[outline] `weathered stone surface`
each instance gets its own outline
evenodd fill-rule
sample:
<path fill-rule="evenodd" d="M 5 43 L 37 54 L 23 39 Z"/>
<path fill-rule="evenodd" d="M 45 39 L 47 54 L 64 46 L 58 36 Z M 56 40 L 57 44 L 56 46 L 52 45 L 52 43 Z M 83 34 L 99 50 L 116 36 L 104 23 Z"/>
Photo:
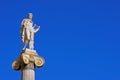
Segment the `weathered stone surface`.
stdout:
<path fill-rule="evenodd" d="M 31 50 L 27 49 L 23 51 L 22 52 L 19 58 L 13 62 L 12 67 L 14 70 L 20 70 L 22 66 L 22 64 L 28 64 L 32 62 L 33 64 L 39 68 L 43 66 L 45 62 L 44 59 L 45 58 L 43 58 L 37 54 L 38 53 L 34 50 Z"/>

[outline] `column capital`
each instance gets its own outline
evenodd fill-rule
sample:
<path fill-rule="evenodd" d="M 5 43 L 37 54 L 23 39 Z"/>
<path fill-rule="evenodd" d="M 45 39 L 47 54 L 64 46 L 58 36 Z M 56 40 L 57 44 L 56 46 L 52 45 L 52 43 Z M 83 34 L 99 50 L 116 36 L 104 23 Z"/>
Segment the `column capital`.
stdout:
<path fill-rule="evenodd" d="M 25 51 L 24 49 L 18 59 L 13 62 L 12 67 L 14 70 L 20 70 L 23 65 L 28 65 L 26 64 L 32 63 L 39 68 L 43 66 L 45 62 L 44 59 L 45 58 L 43 58 L 37 54 L 38 53 L 34 50 L 32 50 L 26 49 Z"/>

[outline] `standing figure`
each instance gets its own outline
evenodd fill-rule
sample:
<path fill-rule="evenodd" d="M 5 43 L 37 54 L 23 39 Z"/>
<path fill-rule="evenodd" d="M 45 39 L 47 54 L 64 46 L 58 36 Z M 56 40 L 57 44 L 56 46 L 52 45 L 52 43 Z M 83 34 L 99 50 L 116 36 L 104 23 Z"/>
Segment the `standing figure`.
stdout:
<path fill-rule="evenodd" d="M 22 40 L 24 44 L 23 50 L 25 50 L 27 45 L 28 43 L 29 45 L 29 49 L 34 50 L 34 34 L 41 28 L 35 25 L 33 27 L 33 23 L 32 20 L 33 16 L 32 13 L 29 13 L 28 16 L 28 18 L 24 19 L 23 20 L 21 24 L 21 32 L 20 30 Z"/>

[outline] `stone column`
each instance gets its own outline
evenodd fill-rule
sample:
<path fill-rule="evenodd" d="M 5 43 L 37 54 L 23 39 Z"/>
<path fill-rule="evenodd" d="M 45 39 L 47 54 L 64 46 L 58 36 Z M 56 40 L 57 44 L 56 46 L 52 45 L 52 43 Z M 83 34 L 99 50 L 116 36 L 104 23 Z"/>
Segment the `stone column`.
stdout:
<path fill-rule="evenodd" d="M 35 68 L 34 63 L 30 62 L 32 63 L 27 64 L 23 64 L 22 66 L 21 73 L 22 71 L 21 80 L 35 80 Z"/>

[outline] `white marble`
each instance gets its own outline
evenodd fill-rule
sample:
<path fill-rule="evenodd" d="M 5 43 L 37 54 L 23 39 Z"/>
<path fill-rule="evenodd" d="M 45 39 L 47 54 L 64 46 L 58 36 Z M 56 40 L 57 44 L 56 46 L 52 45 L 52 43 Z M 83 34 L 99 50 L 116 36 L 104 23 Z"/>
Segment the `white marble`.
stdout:
<path fill-rule="evenodd" d="M 28 16 L 28 18 L 23 19 L 22 23 L 21 24 L 21 30 L 20 31 L 22 40 L 24 44 L 23 50 L 25 50 L 27 45 L 29 44 L 29 49 L 34 50 L 34 36 L 37 31 L 38 33 L 38 31 L 40 28 L 40 26 L 33 25 L 33 21 L 32 20 L 33 16 L 32 13 L 29 13 Z"/>

